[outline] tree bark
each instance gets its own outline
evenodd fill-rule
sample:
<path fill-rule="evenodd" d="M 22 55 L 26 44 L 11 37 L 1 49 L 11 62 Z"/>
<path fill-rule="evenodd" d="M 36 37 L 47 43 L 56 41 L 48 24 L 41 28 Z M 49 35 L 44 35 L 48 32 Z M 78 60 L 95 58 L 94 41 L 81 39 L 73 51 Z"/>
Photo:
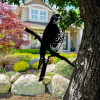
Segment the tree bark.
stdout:
<path fill-rule="evenodd" d="M 100 1 L 98 0 L 80 0 L 80 6 L 81 16 L 84 22 L 84 28 L 83 35 L 80 48 L 79 50 L 77 59 L 75 63 L 76 67 L 73 72 L 69 86 L 65 94 L 64 99 L 65 100 L 100 100 Z"/>

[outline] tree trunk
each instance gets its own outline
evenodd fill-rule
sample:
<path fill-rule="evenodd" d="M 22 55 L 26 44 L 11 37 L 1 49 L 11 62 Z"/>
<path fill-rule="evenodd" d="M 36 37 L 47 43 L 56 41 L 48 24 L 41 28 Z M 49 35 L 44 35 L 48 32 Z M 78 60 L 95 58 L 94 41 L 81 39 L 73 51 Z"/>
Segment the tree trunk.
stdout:
<path fill-rule="evenodd" d="M 76 68 L 75 68 L 71 78 L 71 81 L 64 97 L 64 100 L 100 100 L 100 1 L 98 0 L 80 0 L 80 4 L 81 16 L 84 22 L 84 28 L 82 40 L 78 55 L 76 62 L 75 61 Z"/>

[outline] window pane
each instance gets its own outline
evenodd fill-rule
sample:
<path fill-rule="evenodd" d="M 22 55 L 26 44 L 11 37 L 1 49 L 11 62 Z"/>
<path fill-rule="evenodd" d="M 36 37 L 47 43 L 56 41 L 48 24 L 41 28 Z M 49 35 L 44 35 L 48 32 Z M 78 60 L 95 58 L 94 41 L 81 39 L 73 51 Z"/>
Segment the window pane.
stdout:
<path fill-rule="evenodd" d="M 46 21 L 46 13 L 47 15 L 46 11 L 40 11 L 40 20 L 42 21 Z"/>
<path fill-rule="evenodd" d="M 40 20 L 42 21 L 46 21 L 46 17 L 44 16 L 40 16 Z"/>
<path fill-rule="evenodd" d="M 38 10 L 31 10 L 31 16 L 32 20 L 38 20 Z"/>
<path fill-rule="evenodd" d="M 36 10 L 31 10 L 31 14 L 38 14 L 38 11 Z"/>
<path fill-rule="evenodd" d="M 46 12 L 45 11 L 41 11 L 40 13 L 41 14 L 39 15 L 46 16 Z"/>
<path fill-rule="evenodd" d="M 32 18 L 33 20 L 37 20 L 38 18 L 36 15 L 32 15 Z"/>

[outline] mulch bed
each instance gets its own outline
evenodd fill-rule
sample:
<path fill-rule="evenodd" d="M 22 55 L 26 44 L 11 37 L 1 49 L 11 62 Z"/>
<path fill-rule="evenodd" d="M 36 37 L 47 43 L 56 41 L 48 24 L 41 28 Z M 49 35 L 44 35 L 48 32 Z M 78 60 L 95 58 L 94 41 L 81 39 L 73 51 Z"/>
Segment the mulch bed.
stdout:
<path fill-rule="evenodd" d="M 14 95 L 10 94 L 12 93 L 9 93 L 5 94 L 0 94 L 0 100 L 62 100 L 58 98 L 53 95 L 46 93 L 36 96 L 26 96 Z"/>

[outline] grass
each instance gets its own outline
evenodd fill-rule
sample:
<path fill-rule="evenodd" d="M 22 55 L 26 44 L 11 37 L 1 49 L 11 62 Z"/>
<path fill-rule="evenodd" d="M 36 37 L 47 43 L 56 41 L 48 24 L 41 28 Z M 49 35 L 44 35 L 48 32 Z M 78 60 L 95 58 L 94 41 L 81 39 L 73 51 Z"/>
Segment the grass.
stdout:
<path fill-rule="evenodd" d="M 56 73 L 50 72 L 45 75 L 47 76 L 52 76 L 56 75 Z"/>
<path fill-rule="evenodd" d="M 73 54 L 61 53 L 60 55 L 66 58 L 71 61 L 73 60 L 71 59 L 76 59 L 77 55 L 78 54 Z M 53 63 L 55 64 L 61 60 L 62 59 L 60 59 L 56 57 L 54 57 L 54 62 Z"/>

